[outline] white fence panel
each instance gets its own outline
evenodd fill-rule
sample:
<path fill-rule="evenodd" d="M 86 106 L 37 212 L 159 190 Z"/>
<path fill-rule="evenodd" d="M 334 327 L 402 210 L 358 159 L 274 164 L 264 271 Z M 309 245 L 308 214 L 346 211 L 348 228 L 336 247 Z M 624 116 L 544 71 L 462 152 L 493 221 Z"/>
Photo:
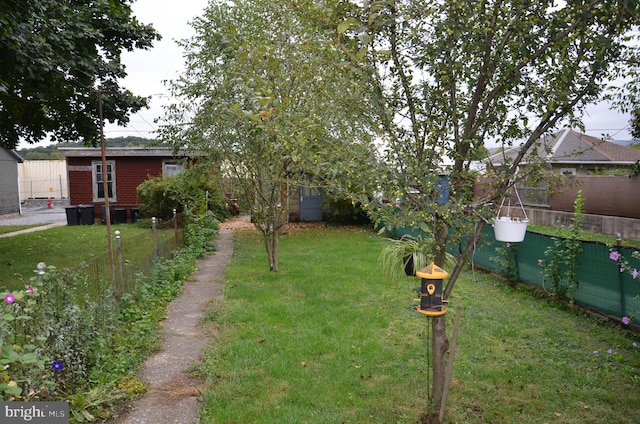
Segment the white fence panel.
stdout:
<path fill-rule="evenodd" d="M 46 198 L 59 199 L 68 198 L 68 189 L 66 160 L 27 160 L 18 165 L 18 170 L 20 190 L 20 198 L 24 200 L 27 199 L 39 199 Z"/>

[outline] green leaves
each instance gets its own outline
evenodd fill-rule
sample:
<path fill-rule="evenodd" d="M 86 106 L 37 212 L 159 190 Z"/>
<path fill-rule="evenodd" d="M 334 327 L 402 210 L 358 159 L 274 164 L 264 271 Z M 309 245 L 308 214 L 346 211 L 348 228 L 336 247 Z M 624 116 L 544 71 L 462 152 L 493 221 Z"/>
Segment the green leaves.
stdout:
<path fill-rule="evenodd" d="M 120 80 L 127 74 L 120 60 L 121 50 L 148 49 L 159 36 L 151 26 L 140 24 L 132 15 L 130 1 L 62 2 L 51 0 L 27 0 L 19 2 L 5 2 L 0 10 L 0 61 L 3 65 L 0 69 L 0 146 L 11 149 L 15 147 L 20 138 L 34 144 L 49 134 L 54 141 L 96 141 L 98 133 L 97 99 L 91 90 L 100 89 L 110 92 L 104 98 L 104 118 L 111 122 L 128 122 L 128 115 L 146 106 L 147 98 L 135 96 L 120 86 Z"/>

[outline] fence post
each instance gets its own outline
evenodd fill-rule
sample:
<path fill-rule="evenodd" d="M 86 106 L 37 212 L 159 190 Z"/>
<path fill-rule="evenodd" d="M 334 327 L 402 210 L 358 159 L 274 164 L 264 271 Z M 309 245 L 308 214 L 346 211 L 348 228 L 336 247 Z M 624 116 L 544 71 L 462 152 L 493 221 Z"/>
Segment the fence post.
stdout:
<path fill-rule="evenodd" d="M 156 259 L 158 255 L 158 251 L 157 234 L 156 227 L 157 221 L 156 217 L 152 217 L 151 222 L 152 220 L 152 230 L 154 246 L 154 259 Z"/>
<path fill-rule="evenodd" d="M 43 281 L 44 276 L 46 267 L 46 264 L 43 262 L 39 262 L 37 265 L 38 275 L 38 279 L 41 284 Z"/>
<path fill-rule="evenodd" d="M 626 316 L 626 305 L 624 285 L 624 272 L 618 272 L 619 287 L 620 303 L 620 316 Z M 620 233 L 616 233 L 616 249 L 621 255 L 622 245 L 622 239 Z"/>
<path fill-rule="evenodd" d="M 173 244 L 174 248 L 177 247 L 178 241 L 178 230 L 177 215 L 177 211 L 175 207 L 173 210 L 173 214 L 174 234 L 174 242 Z"/>
<path fill-rule="evenodd" d="M 116 249 L 118 258 L 118 262 L 120 274 L 121 283 L 117 294 L 116 295 L 117 298 L 120 298 L 125 291 L 125 287 L 126 283 L 125 279 L 123 263 L 123 254 L 121 246 L 121 232 L 117 230 L 115 231 L 116 245 Z"/>

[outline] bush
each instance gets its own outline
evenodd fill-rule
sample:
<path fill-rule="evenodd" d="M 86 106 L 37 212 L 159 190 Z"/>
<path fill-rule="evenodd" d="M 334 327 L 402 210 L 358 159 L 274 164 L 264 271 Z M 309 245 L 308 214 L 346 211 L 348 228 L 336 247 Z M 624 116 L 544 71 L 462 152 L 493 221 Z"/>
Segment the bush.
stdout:
<path fill-rule="evenodd" d="M 154 177 L 144 182 L 137 187 L 137 193 L 141 214 L 148 218 L 154 216 L 161 219 L 168 220 L 172 218 L 174 208 L 180 213 L 184 211 L 185 206 L 199 214 L 211 211 L 220 218 L 228 217 L 229 213 L 221 186 L 212 176 L 209 168 L 204 164 L 199 164 L 175 176 L 165 177 Z"/>
<path fill-rule="evenodd" d="M 330 198 L 327 202 L 323 215 L 323 219 L 327 224 L 342 225 L 367 225 L 371 224 L 371 220 L 359 204 L 354 204 L 350 199 Z"/>

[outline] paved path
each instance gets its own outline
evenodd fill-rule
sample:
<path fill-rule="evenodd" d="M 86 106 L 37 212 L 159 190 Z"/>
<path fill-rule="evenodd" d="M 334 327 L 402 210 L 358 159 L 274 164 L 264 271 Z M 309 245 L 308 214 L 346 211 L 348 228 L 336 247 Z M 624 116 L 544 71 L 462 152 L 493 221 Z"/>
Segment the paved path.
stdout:
<path fill-rule="evenodd" d="M 219 300 L 223 298 L 223 273 L 233 253 L 233 237 L 232 230 L 223 224 L 216 240 L 217 251 L 198 261 L 199 269 L 183 284 L 183 293 L 170 304 L 167 317 L 162 324 L 163 343 L 161 349 L 146 361 L 140 377 L 150 385 L 147 393 L 140 398 L 125 417 L 114 417 L 113 422 L 125 424 L 190 424 L 199 422 L 199 396 L 201 383 L 192 378 L 189 371 L 201 358 L 201 352 L 211 341 L 211 336 L 205 332 L 202 326 L 203 314 L 212 300 Z"/>

